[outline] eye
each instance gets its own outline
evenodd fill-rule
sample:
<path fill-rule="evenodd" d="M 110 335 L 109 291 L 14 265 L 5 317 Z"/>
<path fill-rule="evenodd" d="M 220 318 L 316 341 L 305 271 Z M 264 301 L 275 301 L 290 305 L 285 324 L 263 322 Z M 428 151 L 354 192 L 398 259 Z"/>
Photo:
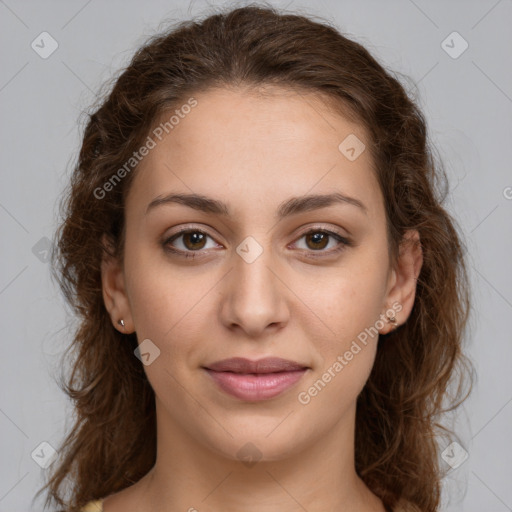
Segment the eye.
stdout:
<path fill-rule="evenodd" d="M 193 253 L 205 249 L 212 248 L 210 247 L 206 247 L 206 242 L 207 238 L 213 239 L 204 231 L 197 229 L 192 229 L 183 229 L 166 240 L 163 244 L 165 248 L 174 253 L 178 253 L 186 257 L 196 257 Z M 177 247 L 171 243 L 179 241 L 177 245 L 182 247 Z"/>
<path fill-rule="evenodd" d="M 351 242 L 346 238 L 335 232 L 323 229 L 313 228 L 302 234 L 302 236 L 297 240 L 305 239 L 306 248 L 300 248 L 309 252 L 308 256 L 315 257 L 319 257 L 330 255 L 338 252 L 351 245 Z M 323 250 L 328 247 L 330 242 L 333 242 L 334 248 L 327 250 Z M 310 254 L 312 253 L 321 253 L 319 254 Z"/>
<path fill-rule="evenodd" d="M 306 247 L 300 249 L 306 253 L 306 256 L 314 258 L 331 255 L 338 252 L 351 245 L 350 241 L 336 232 L 317 228 L 312 228 L 300 236 L 298 240 L 305 239 Z M 166 239 L 163 243 L 164 248 L 170 252 L 188 258 L 195 258 L 197 253 L 201 254 L 201 251 L 218 247 L 220 246 L 214 242 L 213 246 L 207 247 L 207 238 L 213 239 L 208 233 L 196 228 L 184 228 L 177 233 Z M 331 241 L 335 247 L 325 251 Z"/>

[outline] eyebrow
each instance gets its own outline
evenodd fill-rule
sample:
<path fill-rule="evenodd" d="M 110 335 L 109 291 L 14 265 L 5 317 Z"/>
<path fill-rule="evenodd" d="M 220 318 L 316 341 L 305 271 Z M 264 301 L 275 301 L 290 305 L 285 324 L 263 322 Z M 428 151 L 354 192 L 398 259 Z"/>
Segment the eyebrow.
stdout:
<path fill-rule="evenodd" d="M 346 204 L 354 206 L 358 208 L 366 214 L 368 211 L 365 205 L 358 199 L 336 192 L 334 193 L 319 195 L 309 195 L 292 197 L 280 204 L 275 217 L 280 220 L 286 217 L 327 207 L 336 204 Z M 221 201 L 203 195 L 192 193 L 171 193 L 164 196 L 158 196 L 149 203 L 146 209 L 146 215 L 152 210 L 159 206 L 170 204 L 180 204 L 196 210 L 226 217 L 231 215 L 228 205 Z"/>

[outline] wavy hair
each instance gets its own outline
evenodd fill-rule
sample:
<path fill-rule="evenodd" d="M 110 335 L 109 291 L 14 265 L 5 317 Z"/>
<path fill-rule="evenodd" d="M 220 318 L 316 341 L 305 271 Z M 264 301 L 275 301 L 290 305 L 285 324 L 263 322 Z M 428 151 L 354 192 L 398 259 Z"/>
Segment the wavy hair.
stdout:
<path fill-rule="evenodd" d="M 64 387 L 74 406 L 74 422 L 61 448 L 59 461 L 54 463 L 46 487 L 46 506 L 57 505 L 74 512 L 91 500 L 103 498 L 136 482 L 152 468 L 156 459 L 155 397 L 139 360 L 132 354 L 137 345 L 136 334 L 124 335 L 113 327 L 102 298 L 101 263 L 105 248 L 100 241 L 105 234 L 111 242 L 110 253 L 122 261 L 124 244 L 124 203 L 137 166 L 99 200 L 97 192 L 143 143 L 157 120 L 194 94 L 214 88 L 276 86 L 300 92 L 318 93 L 334 110 L 364 126 L 370 138 L 368 143 L 385 203 L 390 253 L 396 258 L 406 229 L 419 231 L 424 263 L 417 281 L 416 300 L 407 322 L 379 343 L 374 368 L 357 401 L 355 448 L 356 472 L 389 509 L 404 498 L 424 512 L 439 510 L 443 472 L 440 440 L 453 433 L 439 422 L 440 415 L 459 406 L 470 395 L 473 365 L 462 351 L 470 304 L 463 243 L 455 221 L 443 206 L 448 191 L 445 172 L 428 139 L 425 117 L 394 73 L 385 69 L 362 45 L 346 37 L 328 22 L 309 16 L 279 12 L 276 8 L 260 4 L 213 13 L 201 20 L 181 22 L 146 41 L 87 118 L 81 148 L 60 208 L 63 218 L 55 233 L 52 273 L 80 321 L 66 355 L 72 359 Z M 469 376 L 469 389 L 464 393 L 466 380 Z"/>

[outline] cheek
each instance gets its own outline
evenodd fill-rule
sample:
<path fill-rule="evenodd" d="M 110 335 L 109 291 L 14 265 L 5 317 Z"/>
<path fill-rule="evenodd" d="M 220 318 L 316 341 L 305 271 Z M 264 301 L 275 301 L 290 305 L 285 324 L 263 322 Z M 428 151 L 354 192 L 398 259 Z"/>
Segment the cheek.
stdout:
<path fill-rule="evenodd" d="M 297 401 L 313 416 L 322 416 L 327 424 L 335 423 L 340 415 L 352 407 L 367 381 L 374 363 L 378 339 L 378 322 L 381 311 L 381 283 L 374 273 L 371 277 L 368 273 L 359 274 L 355 272 L 345 276 L 340 276 L 337 281 L 331 280 L 324 288 L 324 293 L 311 297 L 316 305 L 312 307 L 321 319 L 324 327 L 310 325 L 301 327 L 306 330 L 318 356 L 314 370 L 310 377 L 298 391 Z"/>
<path fill-rule="evenodd" d="M 154 350 L 157 355 L 152 362 L 143 368 L 156 396 L 168 411 L 181 411 L 174 419 L 179 422 L 185 412 L 198 414 L 188 396 L 187 389 L 193 389 L 193 384 L 190 380 L 193 357 L 200 348 L 197 332 L 202 328 L 203 332 L 207 332 L 204 326 L 199 327 L 201 308 L 196 306 L 201 296 L 197 290 L 194 294 L 172 291 L 164 280 L 148 280 L 144 282 L 139 281 L 133 290 L 135 295 L 132 306 L 138 341 L 140 350 L 145 340 L 151 340 L 150 351 Z"/>
<path fill-rule="evenodd" d="M 319 274 L 317 279 L 309 280 L 308 290 L 302 291 L 308 299 L 307 304 L 321 322 L 311 320 L 311 314 L 303 316 L 311 321 L 303 321 L 301 328 L 307 332 L 318 356 L 315 372 L 308 384 L 311 388 L 302 386 L 301 391 L 306 391 L 305 401 L 318 395 L 317 406 L 326 401 L 347 401 L 346 405 L 355 399 L 364 386 L 372 369 L 376 353 L 378 338 L 378 331 L 382 326 L 381 316 L 386 287 L 387 260 L 380 257 L 380 252 L 374 251 L 358 252 L 357 257 L 346 258 L 344 265 L 328 276 Z"/>
<path fill-rule="evenodd" d="M 184 273 L 176 269 L 165 259 L 164 255 L 154 255 L 155 251 L 147 251 L 135 249 L 128 253 L 126 259 L 126 273 L 128 277 L 128 294 L 130 298 L 131 311 L 138 336 L 142 339 L 150 337 L 163 342 L 174 331 L 174 327 L 201 298 L 201 290 L 193 286 Z"/>
<path fill-rule="evenodd" d="M 339 344 L 356 337 L 361 332 L 375 324 L 381 314 L 384 300 L 386 280 L 386 269 L 374 261 L 367 265 L 363 265 L 360 259 L 358 264 L 352 266 L 348 265 L 329 274 L 319 275 L 308 284 L 303 290 L 302 295 L 307 298 L 306 303 L 314 313 L 323 325 L 322 331 L 328 339 L 335 342 L 335 348 L 339 348 Z"/>
<path fill-rule="evenodd" d="M 167 388 L 173 383 L 170 374 L 183 378 L 186 369 L 185 365 L 193 359 L 193 354 L 198 351 L 198 340 L 204 339 L 204 333 L 209 332 L 208 321 L 212 321 L 203 308 L 209 303 L 204 293 L 214 285 L 213 276 L 193 281 L 182 271 L 177 270 L 163 260 L 144 260 L 144 254 L 137 255 L 132 252 L 132 257 L 126 261 L 127 274 L 130 278 L 128 283 L 129 287 L 130 306 L 139 344 L 148 339 L 157 346 L 158 358 L 150 365 L 144 367 L 151 384 L 156 379 L 156 392 L 160 386 Z"/>

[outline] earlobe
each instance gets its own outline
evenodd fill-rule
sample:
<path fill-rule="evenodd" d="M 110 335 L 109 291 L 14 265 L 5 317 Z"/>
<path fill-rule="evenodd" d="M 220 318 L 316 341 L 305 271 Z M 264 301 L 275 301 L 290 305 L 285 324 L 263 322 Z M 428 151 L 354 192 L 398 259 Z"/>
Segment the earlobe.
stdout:
<path fill-rule="evenodd" d="M 111 318 L 113 324 L 120 332 L 127 333 L 133 332 L 132 318 L 124 281 L 124 273 L 118 260 L 113 254 L 113 247 L 105 233 L 102 238 L 103 253 L 101 268 L 102 293 L 105 306 Z M 120 323 L 121 318 L 124 325 Z"/>
<path fill-rule="evenodd" d="M 415 298 L 417 280 L 420 273 L 423 262 L 423 257 L 420 238 L 417 230 L 410 230 L 405 233 L 399 249 L 399 253 L 395 267 L 393 271 L 393 283 L 388 293 L 386 303 L 388 309 L 385 315 L 388 320 L 380 334 L 386 334 L 398 326 L 406 322 L 413 307 Z M 392 319 L 393 315 L 396 322 L 396 327 Z"/>

